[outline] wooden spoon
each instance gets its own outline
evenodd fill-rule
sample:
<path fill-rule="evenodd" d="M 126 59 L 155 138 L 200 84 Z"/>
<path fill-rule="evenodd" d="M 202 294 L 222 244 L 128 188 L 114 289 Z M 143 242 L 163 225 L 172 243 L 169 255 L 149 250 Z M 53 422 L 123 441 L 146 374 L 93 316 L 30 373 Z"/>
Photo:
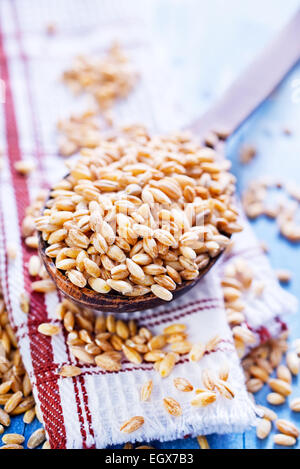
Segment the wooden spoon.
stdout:
<path fill-rule="evenodd" d="M 300 9 L 289 23 L 278 36 L 233 84 L 215 105 L 199 119 L 192 124 L 189 128 L 194 134 L 203 139 L 209 131 L 222 132 L 224 139 L 233 134 L 237 129 L 253 112 L 274 90 L 289 71 L 293 68 L 300 58 Z M 45 251 L 48 245 L 42 238 L 41 232 L 38 232 L 39 244 L 39 252 L 44 262 L 47 271 L 59 290 L 67 297 L 81 306 L 105 312 L 130 312 L 139 311 L 155 307 L 167 303 L 151 293 L 143 296 L 129 297 L 116 293 L 100 294 L 89 288 L 80 288 L 71 283 L 65 275 L 57 269 L 52 259 L 45 255 Z M 185 281 L 173 291 L 173 299 L 177 298 L 194 287 L 211 268 L 222 254 L 222 252 L 211 260 L 207 267 L 202 270 L 197 278 L 191 281 Z"/>

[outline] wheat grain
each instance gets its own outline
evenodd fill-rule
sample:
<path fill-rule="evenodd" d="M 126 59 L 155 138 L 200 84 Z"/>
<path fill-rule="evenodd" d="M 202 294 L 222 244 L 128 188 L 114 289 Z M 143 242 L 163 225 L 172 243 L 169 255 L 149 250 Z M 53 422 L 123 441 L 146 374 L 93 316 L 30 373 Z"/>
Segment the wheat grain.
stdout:
<path fill-rule="evenodd" d="M 228 381 L 226 380 L 228 379 L 230 370 L 228 362 L 223 362 L 219 370 L 219 378 L 224 381 Z"/>
<path fill-rule="evenodd" d="M 187 325 L 178 323 L 174 323 L 169 326 L 165 327 L 163 331 L 165 335 L 172 334 L 183 332 L 186 330 L 186 326 Z"/>
<path fill-rule="evenodd" d="M 172 351 L 181 355 L 187 354 L 191 351 L 192 347 L 192 345 L 190 342 L 186 341 L 180 341 L 178 342 L 173 342 L 170 347 Z"/>
<path fill-rule="evenodd" d="M 63 365 L 59 370 L 59 375 L 63 377 L 73 377 L 78 376 L 80 375 L 82 371 L 79 367 L 72 365 Z"/>
<path fill-rule="evenodd" d="M 132 292 L 133 288 L 131 284 L 125 281 L 120 280 L 116 280 L 108 279 L 107 282 L 108 285 L 114 290 L 125 295 L 128 293 Z"/>
<path fill-rule="evenodd" d="M 4 381 L 0 386 L 0 395 L 2 395 L 8 393 L 10 391 L 12 383 L 12 380 L 7 380 L 9 381 Z"/>
<path fill-rule="evenodd" d="M 16 162 L 15 161 L 14 167 L 17 172 L 21 174 L 26 176 L 33 172 L 36 166 L 34 162 L 30 161 L 21 160 Z"/>
<path fill-rule="evenodd" d="M 9 260 L 14 261 L 12 260 L 16 259 L 17 254 L 17 250 L 16 245 L 12 243 L 8 243 L 7 245 L 6 252 Z"/>
<path fill-rule="evenodd" d="M 31 287 L 33 291 L 45 293 L 51 292 L 55 290 L 55 285 L 51 280 L 45 279 L 47 280 L 42 280 L 36 281 L 31 283 Z"/>
<path fill-rule="evenodd" d="M 21 445 L 24 441 L 25 440 L 24 436 L 16 433 L 6 433 L 2 438 L 2 442 L 7 445 L 14 444 Z"/>
<path fill-rule="evenodd" d="M 300 412 L 300 398 L 294 398 L 290 403 L 290 409 L 295 412 Z"/>
<path fill-rule="evenodd" d="M 298 438 L 299 434 L 299 431 L 297 427 L 291 422 L 287 420 L 283 419 L 278 419 L 275 424 L 278 430 L 282 433 L 293 437 Z"/>
<path fill-rule="evenodd" d="M 271 422 L 269 419 L 263 418 L 264 419 L 259 419 L 259 421 L 256 426 L 256 436 L 260 439 L 266 439 L 269 434 L 271 430 L 272 424 L 271 426 Z"/>
<path fill-rule="evenodd" d="M 246 384 L 247 388 L 248 391 L 252 393 L 256 393 L 257 392 L 261 389 L 262 389 L 264 383 L 263 382 L 263 381 L 257 378 L 252 378 L 254 379 L 249 379 Z"/>
<path fill-rule="evenodd" d="M 122 449 L 134 449 L 132 444 L 128 442 L 126 443 L 125 444 Z"/>
<path fill-rule="evenodd" d="M 50 450 L 51 448 L 50 442 L 47 440 L 46 440 L 43 445 L 42 448 L 44 450 Z"/>
<path fill-rule="evenodd" d="M 108 351 L 108 352 L 103 353 L 95 357 L 95 361 L 96 365 L 105 370 L 110 371 L 118 371 L 121 369 L 121 365 L 120 361 L 121 359 L 121 355 L 117 352 L 112 352 Z"/>
<path fill-rule="evenodd" d="M 278 379 L 285 381 L 290 384 L 292 381 L 292 376 L 290 370 L 284 365 L 282 364 L 278 366 L 276 372 Z"/>
<path fill-rule="evenodd" d="M 27 293 L 23 292 L 20 296 L 20 306 L 22 310 L 25 314 L 28 314 L 30 308 L 30 304 L 29 295 L 28 297 Z"/>
<path fill-rule="evenodd" d="M 285 401 L 285 397 L 281 394 L 277 393 L 273 392 L 275 393 L 269 393 L 266 398 L 267 398 L 267 401 L 272 405 L 280 405 L 284 403 Z"/>
<path fill-rule="evenodd" d="M 299 358 L 296 352 L 288 352 L 286 356 L 286 362 L 288 367 L 290 371 L 293 375 L 298 375 L 299 372 L 300 362 Z"/>
<path fill-rule="evenodd" d="M 216 397 L 217 397 L 216 393 L 212 391 L 203 391 L 201 390 L 191 402 L 191 405 L 195 407 L 205 407 L 211 404 L 216 401 Z"/>
<path fill-rule="evenodd" d="M 17 391 L 9 398 L 4 407 L 4 411 L 8 413 L 9 414 L 13 412 L 15 408 L 19 405 L 22 399 L 23 395 L 21 391 Z M 3 423 L 2 421 L 1 423 Z"/>
<path fill-rule="evenodd" d="M 276 445 L 287 446 L 292 446 L 296 444 L 296 440 L 294 437 L 282 434 L 278 434 L 274 435 L 274 442 Z"/>
<path fill-rule="evenodd" d="M 131 433 L 137 431 L 144 423 L 144 418 L 141 416 L 136 416 L 134 417 L 133 417 L 127 421 L 120 427 L 120 431 L 126 433 Z"/>
<path fill-rule="evenodd" d="M 263 413 L 263 418 L 267 419 L 271 421 L 273 421 L 277 419 L 277 414 L 272 410 L 267 407 L 260 405 L 256 407 Z"/>
<path fill-rule="evenodd" d="M 28 397 L 31 393 L 32 391 L 32 387 L 30 379 L 28 374 L 26 372 L 23 379 L 22 387 L 23 385 L 23 393 L 24 397 Z M 23 372 L 25 370 L 22 370 L 22 374 Z"/>
<path fill-rule="evenodd" d="M 123 352 L 126 358 L 131 362 L 136 364 L 140 364 L 142 361 L 142 357 L 140 353 L 136 350 L 133 348 L 129 346 L 123 345 Z"/>
<path fill-rule="evenodd" d="M 165 408 L 170 415 L 177 417 L 181 415 L 182 415 L 182 410 L 180 405 L 174 398 L 170 397 L 167 397 L 163 399 L 163 403 Z"/>
<path fill-rule="evenodd" d="M 227 382 L 220 379 L 218 379 L 215 384 L 216 389 L 218 390 L 221 395 L 227 399 L 232 399 L 235 397 L 235 393 L 231 385 Z"/>
<path fill-rule="evenodd" d="M 0 450 L 19 450 L 24 449 L 22 445 L 14 444 L 8 444 L 6 445 L 5 445 L 1 447 L 0 446 Z"/>
<path fill-rule="evenodd" d="M 288 396 L 292 391 L 290 384 L 282 380 L 278 379 L 273 379 L 273 378 L 268 381 L 268 383 L 269 385 L 272 390 L 284 396 Z"/>
<path fill-rule="evenodd" d="M 60 331 L 60 327 L 57 325 L 49 323 L 43 323 L 38 326 L 38 332 L 44 335 L 49 336 L 57 335 Z"/>
<path fill-rule="evenodd" d="M 164 378 L 170 375 L 170 374 L 173 369 L 176 362 L 176 357 L 175 353 L 168 353 L 161 361 L 159 367 L 159 372 L 162 378 Z"/>
<path fill-rule="evenodd" d="M 197 436 L 197 440 L 199 445 L 201 449 L 210 449 L 210 447 L 206 438 L 207 437 L 200 435 L 202 436 Z"/>
<path fill-rule="evenodd" d="M 89 364 L 94 364 L 95 360 L 93 356 L 88 353 L 82 348 L 79 346 L 71 346 L 70 349 L 74 357 L 81 361 L 81 362 Z"/>
<path fill-rule="evenodd" d="M 4 410 L 1 407 L 0 410 L 0 422 L 3 426 L 8 427 L 10 424 L 10 417 L 8 413 Z"/>
<path fill-rule="evenodd" d="M 111 288 L 106 281 L 100 278 L 90 278 L 89 277 L 88 282 L 92 289 L 99 293 L 106 294 L 111 290 Z"/>
<path fill-rule="evenodd" d="M 67 271 L 67 274 L 70 281 L 75 285 L 81 288 L 85 287 L 87 282 L 86 279 L 82 273 L 74 269 Z"/>
<path fill-rule="evenodd" d="M 27 410 L 24 414 L 23 421 L 24 423 L 29 424 L 33 421 L 36 415 L 35 410 L 35 408 L 34 408 Z"/>
<path fill-rule="evenodd" d="M 154 295 L 166 301 L 171 301 L 173 297 L 172 293 L 170 291 L 163 287 L 157 284 L 155 284 L 151 286 L 151 290 Z"/>
<path fill-rule="evenodd" d="M 217 382 L 215 374 L 212 370 L 208 369 L 203 369 L 202 374 L 202 381 L 204 386 L 208 389 L 212 391 L 215 389 L 216 383 Z"/>
<path fill-rule="evenodd" d="M 290 282 L 292 275 L 290 271 L 283 269 L 280 269 L 276 270 L 276 275 L 278 279 L 281 283 L 286 283 Z"/>
<path fill-rule="evenodd" d="M 261 380 L 261 381 L 266 382 L 268 381 L 269 375 L 264 369 L 258 366 L 254 365 L 251 365 L 249 369 L 250 374 L 254 377 Z"/>
<path fill-rule="evenodd" d="M 37 447 L 42 444 L 45 440 L 46 438 L 45 431 L 43 428 L 39 428 L 41 429 L 36 430 L 30 437 L 27 443 L 27 447 L 30 449 L 33 449 Z"/>
<path fill-rule="evenodd" d="M 145 450 L 146 449 L 155 449 L 154 447 L 146 445 L 140 445 L 142 446 L 138 446 L 134 448 L 138 450 L 139 449 Z"/>
<path fill-rule="evenodd" d="M 152 380 L 149 380 L 142 386 L 140 396 L 141 394 L 141 400 L 144 401 L 148 401 L 150 398 L 152 391 L 153 387 L 153 383 Z"/>
<path fill-rule="evenodd" d="M 126 340 L 129 336 L 129 329 L 127 325 L 124 321 L 120 320 L 119 319 L 116 323 L 116 334 L 121 338 L 124 340 Z"/>
<path fill-rule="evenodd" d="M 190 361 L 200 361 L 203 356 L 205 352 L 205 345 L 201 344 L 203 343 L 199 343 L 193 345 L 190 351 L 189 356 Z"/>
<path fill-rule="evenodd" d="M 194 389 L 192 385 L 187 379 L 177 377 L 179 378 L 174 378 L 173 382 L 175 387 L 180 391 L 185 392 L 190 392 Z"/>
<path fill-rule="evenodd" d="M 160 362 L 165 356 L 165 352 L 164 352 L 160 350 L 153 350 L 155 351 L 147 352 L 146 352 L 143 358 L 146 362 Z"/>
<path fill-rule="evenodd" d="M 150 351 L 152 351 L 156 349 L 160 349 L 164 348 L 167 342 L 166 340 L 166 336 L 162 334 L 163 335 L 159 335 L 152 337 L 148 343 L 148 347 Z"/>

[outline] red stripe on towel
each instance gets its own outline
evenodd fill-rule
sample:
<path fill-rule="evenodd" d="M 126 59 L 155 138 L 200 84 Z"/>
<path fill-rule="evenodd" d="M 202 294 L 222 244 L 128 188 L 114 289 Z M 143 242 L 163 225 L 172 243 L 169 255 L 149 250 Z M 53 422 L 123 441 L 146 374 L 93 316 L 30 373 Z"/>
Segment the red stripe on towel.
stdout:
<path fill-rule="evenodd" d="M 31 255 L 31 250 L 27 248 L 21 238 L 21 226 L 25 213 L 26 208 L 29 204 L 29 195 L 26 180 L 24 177 L 17 173 L 14 167 L 15 162 L 21 160 L 21 155 L 12 90 L 10 80 L 8 61 L 5 52 L 3 35 L 0 26 L 0 47 L 1 77 L 4 81 L 6 85 L 6 93 L 4 107 L 6 130 L 7 148 L 9 160 L 9 164 L 16 204 L 18 219 L 20 238 L 20 243 L 22 247 L 24 286 L 29 294 L 31 281 L 27 270 L 25 267 Z M 66 435 L 59 393 L 59 387 L 51 368 L 49 368 L 49 377 L 54 378 L 51 387 L 44 383 L 37 384 L 37 391 L 39 398 L 46 428 L 50 439 L 51 446 L 57 448 L 66 448 Z M 36 321 L 41 322 L 47 320 L 47 313 L 43 295 L 38 293 L 31 293 L 31 309 L 28 321 L 28 330 L 31 336 L 30 347 L 34 372 L 39 368 L 42 363 L 51 363 L 53 360 L 53 353 L 51 343 L 51 339 L 36 332 Z M 10 310 L 10 318 L 14 326 L 11 312 Z"/>

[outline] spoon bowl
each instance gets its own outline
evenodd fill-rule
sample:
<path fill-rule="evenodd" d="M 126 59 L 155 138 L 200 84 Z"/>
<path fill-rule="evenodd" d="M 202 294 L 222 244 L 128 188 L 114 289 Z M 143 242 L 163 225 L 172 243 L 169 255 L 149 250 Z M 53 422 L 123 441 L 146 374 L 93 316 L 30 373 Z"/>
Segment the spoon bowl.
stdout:
<path fill-rule="evenodd" d="M 112 293 L 102 294 L 95 291 L 88 287 L 80 288 L 75 285 L 68 279 L 64 273 L 57 268 L 52 258 L 48 257 L 45 252 L 48 245 L 47 241 L 43 240 L 41 232 L 38 232 L 39 248 L 39 253 L 44 263 L 46 270 L 56 285 L 57 289 L 65 296 L 82 307 L 105 312 L 120 313 L 141 311 L 170 303 L 155 296 L 152 292 L 141 296 L 131 297 L 125 296 L 116 292 Z M 212 267 L 223 253 L 222 250 L 215 258 L 211 258 L 210 262 L 204 269 L 200 271 L 199 275 L 196 279 L 189 281 L 185 281 L 180 285 L 172 292 L 173 296 L 173 300 L 179 297 L 194 287 L 199 281 Z"/>

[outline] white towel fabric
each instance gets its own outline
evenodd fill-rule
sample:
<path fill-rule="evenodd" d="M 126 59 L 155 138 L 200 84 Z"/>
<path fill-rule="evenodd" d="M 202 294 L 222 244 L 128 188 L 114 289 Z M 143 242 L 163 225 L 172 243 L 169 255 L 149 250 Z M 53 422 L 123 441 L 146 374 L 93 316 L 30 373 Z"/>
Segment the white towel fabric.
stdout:
<path fill-rule="evenodd" d="M 226 320 L 220 284 L 220 273 L 226 260 L 205 277 L 201 284 L 172 304 L 139 314 L 140 322 L 158 333 L 168 324 L 175 321 L 185 323 L 191 340 L 206 342 L 218 333 L 222 340 L 215 350 L 208 354 L 198 363 L 189 363 L 186 358 L 181 359 L 169 377 L 162 380 L 149 364 L 134 365 L 125 361 L 120 372 L 108 373 L 94 366 L 79 365 L 71 356 L 63 334 L 50 338 L 37 333 L 39 323 L 55 320 L 55 307 L 58 301 L 57 293 L 31 293 L 27 263 L 33 251 L 27 248 L 21 238 L 20 227 L 27 207 L 43 183 L 51 184 L 64 174 L 64 162 L 56 155 L 55 122 L 62 113 L 68 115 L 74 108 L 69 92 L 58 84 L 59 75 L 77 52 L 97 53 L 109 45 L 112 39 L 118 38 L 128 51 L 141 74 L 141 81 L 137 90 L 129 100 L 118 107 L 119 122 L 141 122 L 152 128 L 163 128 L 162 122 L 177 126 L 179 118 L 168 96 L 168 77 L 172 71 L 159 67 L 155 53 L 156 47 L 146 26 L 147 8 L 144 2 L 102 1 L 85 0 L 79 1 L 62 0 L 58 3 L 34 0 L 30 2 L 3 0 L 0 5 L 0 39 L 1 79 L 6 82 L 6 98 L 0 118 L 0 143 L 4 150 L 4 166 L 1 173 L 0 194 L 0 274 L 9 314 L 19 342 L 24 363 L 33 383 L 33 392 L 42 414 L 50 443 L 53 448 L 104 447 L 129 440 L 148 441 L 152 439 L 169 440 L 190 435 L 242 431 L 254 422 L 254 410 L 245 388 L 243 375 Z M 266 287 L 260 300 L 247 298 L 247 323 L 257 334 L 258 341 L 264 338 L 261 330 L 275 336 L 282 328 L 281 315 L 295 309 L 295 300 L 280 288 L 248 225 L 244 233 L 235 236 L 236 242 L 231 257 L 237 254 L 246 256 L 256 276 L 265 280 Z M 229 382 L 237 393 L 232 401 L 219 397 L 216 402 L 206 408 L 196 409 L 190 406 L 191 393 L 180 393 L 173 385 L 173 377 L 186 377 L 196 387 L 201 387 L 201 371 L 206 368 L 218 371 L 224 360 L 230 363 Z M 134 415 L 142 415 L 146 422 L 139 430 L 128 437 L 119 430 L 122 423 Z M 27 179 L 21 176 L 14 170 L 14 163 L 21 159 L 32 159 L 39 169 Z M 163 409 L 162 398 L 170 395 L 180 402 L 183 410 L 182 417 L 172 417 Z M 61 378 L 56 371 L 65 363 L 75 363 L 82 368 L 82 374 L 76 378 Z M 139 394 L 141 385 L 151 378 L 155 384 L 150 402 L 140 403 Z M 20 294 L 25 291 L 31 296 L 31 310 L 27 317 L 20 308 Z M 17 245 L 17 258 L 13 261 L 7 260 L 6 249 L 9 242 Z M 57 25 L 57 34 L 52 38 L 44 32 L 49 20 Z"/>

